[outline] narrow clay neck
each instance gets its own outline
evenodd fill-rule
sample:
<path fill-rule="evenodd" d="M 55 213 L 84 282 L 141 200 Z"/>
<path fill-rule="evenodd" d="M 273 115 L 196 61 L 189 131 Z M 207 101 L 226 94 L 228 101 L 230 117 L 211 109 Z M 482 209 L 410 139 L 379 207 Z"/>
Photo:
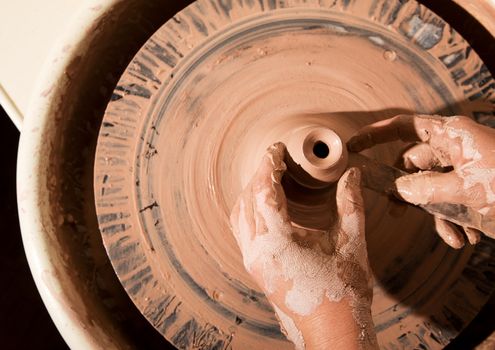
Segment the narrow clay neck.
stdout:
<path fill-rule="evenodd" d="M 348 159 L 347 151 L 344 144 L 338 134 L 332 130 L 321 126 L 309 126 L 300 129 L 294 132 L 289 139 L 287 146 L 290 155 L 292 159 L 288 161 L 288 167 L 292 177 L 303 186 L 311 188 L 320 188 L 325 187 L 337 181 L 343 173 L 347 167 Z"/>

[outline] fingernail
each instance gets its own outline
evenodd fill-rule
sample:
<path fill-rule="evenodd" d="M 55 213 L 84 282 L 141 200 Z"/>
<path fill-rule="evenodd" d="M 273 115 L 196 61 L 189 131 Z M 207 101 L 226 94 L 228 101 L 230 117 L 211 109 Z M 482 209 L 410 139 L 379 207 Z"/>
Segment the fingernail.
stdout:
<path fill-rule="evenodd" d="M 482 233 L 479 231 L 478 230 L 467 227 L 464 227 L 464 230 L 468 239 L 468 240 L 471 245 L 475 245 L 481 241 Z"/>
<path fill-rule="evenodd" d="M 449 246 L 455 249 L 460 249 L 464 247 L 465 243 L 464 239 L 462 236 L 452 235 L 448 235 L 444 240 Z"/>

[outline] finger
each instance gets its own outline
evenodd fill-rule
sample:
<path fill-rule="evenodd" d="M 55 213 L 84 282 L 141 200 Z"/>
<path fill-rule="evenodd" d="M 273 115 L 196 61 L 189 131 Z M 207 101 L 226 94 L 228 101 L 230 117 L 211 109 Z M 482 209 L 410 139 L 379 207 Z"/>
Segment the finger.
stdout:
<path fill-rule="evenodd" d="M 471 245 L 475 245 L 481 241 L 482 233 L 482 232 L 476 229 L 468 227 L 463 227 L 464 231 L 467 237 L 469 242 Z"/>
<path fill-rule="evenodd" d="M 350 168 L 342 176 L 337 185 L 336 202 L 338 215 L 340 219 L 340 229 L 348 234 L 357 234 L 364 233 L 364 206 L 361 185 L 361 173 L 358 168 Z"/>
<path fill-rule="evenodd" d="M 336 239 L 336 251 L 342 256 L 347 259 L 353 258 L 366 272 L 369 268 L 365 234 L 365 223 L 364 204 L 361 185 L 361 172 L 356 168 L 351 168 L 346 171 L 337 184 L 337 196 L 336 201 L 340 227 Z"/>
<path fill-rule="evenodd" d="M 281 143 L 276 143 L 268 148 L 259 168 L 253 178 L 250 184 L 254 206 L 256 225 L 256 234 L 268 232 L 279 235 L 290 236 L 291 232 L 291 226 L 287 211 L 287 200 L 281 182 L 283 174 L 286 170 L 286 166 L 284 162 L 284 157 L 286 150 L 285 145 Z"/>
<path fill-rule="evenodd" d="M 282 190 L 281 185 L 281 179 L 287 168 L 284 159 L 286 149 L 284 144 L 279 142 L 272 145 L 268 148 L 257 170 L 250 183 L 253 192 L 257 193 L 262 190 L 271 189 L 275 191 Z"/>
<path fill-rule="evenodd" d="M 246 248 L 247 242 L 253 240 L 257 232 L 266 232 L 267 229 L 263 219 L 257 212 L 256 203 L 256 197 L 265 192 L 267 202 L 271 203 L 272 206 L 279 208 L 280 204 L 285 204 L 285 197 L 282 188 L 276 188 L 277 184 L 279 185 L 284 170 L 283 155 L 286 147 L 282 144 L 276 144 L 269 147 L 261 162 L 255 174 L 247 186 L 241 194 L 233 208 L 230 217 L 231 227 L 238 244 L 242 251 Z"/>
<path fill-rule="evenodd" d="M 465 244 L 465 240 L 463 234 L 459 231 L 455 225 L 449 222 L 434 216 L 435 227 L 438 234 L 444 242 L 453 248 L 458 249 L 462 248 Z"/>
<path fill-rule="evenodd" d="M 409 170 L 419 169 L 424 170 L 429 170 L 437 166 L 441 166 L 439 159 L 437 158 L 429 144 L 425 143 L 419 143 L 406 151 L 403 155 L 404 167 Z M 450 165 L 451 164 L 446 164 L 442 166 Z"/>
<path fill-rule="evenodd" d="M 397 179 L 395 183 L 397 192 L 402 199 L 415 205 L 422 204 L 447 203 L 463 203 L 467 201 L 466 194 L 463 190 L 463 180 L 459 178 L 455 172 L 441 173 L 430 171 L 427 171 L 403 176 Z"/>
<path fill-rule="evenodd" d="M 398 115 L 398 116 L 372 124 L 362 129 L 354 136 L 347 143 L 349 150 L 355 152 L 359 152 L 375 145 L 392 141 L 401 140 L 407 142 L 422 142 L 429 143 L 435 155 L 441 163 L 454 164 L 453 159 L 458 159 L 461 146 L 466 141 L 472 142 L 469 135 L 462 132 L 462 128 L 473 123 L 468 117 L 444 117 L 432 115 Z"/>
<path fill-rule="evenodd" d="M 440 122 L 442 117 L 438 116 L 414 115 L 399 115 L 392 118 L 380 121 L 367 126 L 358 131 L 347 143 L 349 150 L 353 152 L 358 152 L 383 143 L 400 140 L 407 142 L 420 141 L 427 141 L 434 125 Z"/>

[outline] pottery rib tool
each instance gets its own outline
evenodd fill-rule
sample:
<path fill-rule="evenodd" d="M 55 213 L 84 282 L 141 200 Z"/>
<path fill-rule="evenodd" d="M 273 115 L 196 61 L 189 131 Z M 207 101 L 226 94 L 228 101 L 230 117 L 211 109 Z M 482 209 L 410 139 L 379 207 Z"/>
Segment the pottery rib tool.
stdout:
<path fill-rule="evenodd" d="M 396 191 L 395 180 L 400 177 L 409 174 L 401 170 L 378 162 L 360 154 L 353 153 L 349 155 L 349 165 L 359 167 L 362 171 L 362 176 L 363 186 L 367 188 L 380 193 L 391 194 L 400 199 L 400 195 Z M 417 206 L 433 215 L 464 227 L 474 228 L 493 238 L 495 237 L 495 219 L 484 216 L 473 209 L 461 204 L 441 203 L 436 204 L 421 204 Z"/>

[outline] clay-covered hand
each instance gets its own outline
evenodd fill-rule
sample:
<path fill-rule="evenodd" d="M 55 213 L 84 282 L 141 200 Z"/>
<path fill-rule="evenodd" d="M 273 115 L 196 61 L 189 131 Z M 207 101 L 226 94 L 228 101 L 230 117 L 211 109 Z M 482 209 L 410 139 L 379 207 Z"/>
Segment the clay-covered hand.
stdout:
<path fill-rule="evenodd" d="M 286 150 L 284 144 L 278 143 L 268 149 L 258 170 L 236 203 L 231 216 L 231 225 L 243 257 L 244 266 L 265 293 L 272 304 L 287 336 L 299 348 L 321 349 L 336 348 L 356 349 L 377 347 L 371 318 L 372 280 L 368 262 L 364 228 L 364 212 L 359 169 L 350 169 L 342 176 L 337 187 L 337 205 L 338 219 L 334 226 L 327 231 L 310 231 L 293 225 L 288 214 L 287 202 L 281 180 L 286 168 L 284 161 Z"/>
<path fill-rule="evenodd" d="M 397 179 L 396 184 L 398 192 L 403 199 L 413 204 L 454 203 L 470 207 L 487 216 L 495 216 L 495 130 L 477 123 L 471 119 L 463 116 L 447 117 L 432 115 L 401 115 L 365 127 L 348 141 L 349 151 L 359 152 L 375 145 L 397 140 L 418 143 L 403 154 L 405 168 L 424 170 Z M 464 235 L 454 224 L 435 217 L 437 232 L 446 243 L 455 248 L 461 248 L 465 243 Z M 479 242 L 482 233 L 470 227 L 463 227 L 464 231 L 471 245 Z M 438 168 L 454 167 L 452 171 L 433 171 Z"/>

